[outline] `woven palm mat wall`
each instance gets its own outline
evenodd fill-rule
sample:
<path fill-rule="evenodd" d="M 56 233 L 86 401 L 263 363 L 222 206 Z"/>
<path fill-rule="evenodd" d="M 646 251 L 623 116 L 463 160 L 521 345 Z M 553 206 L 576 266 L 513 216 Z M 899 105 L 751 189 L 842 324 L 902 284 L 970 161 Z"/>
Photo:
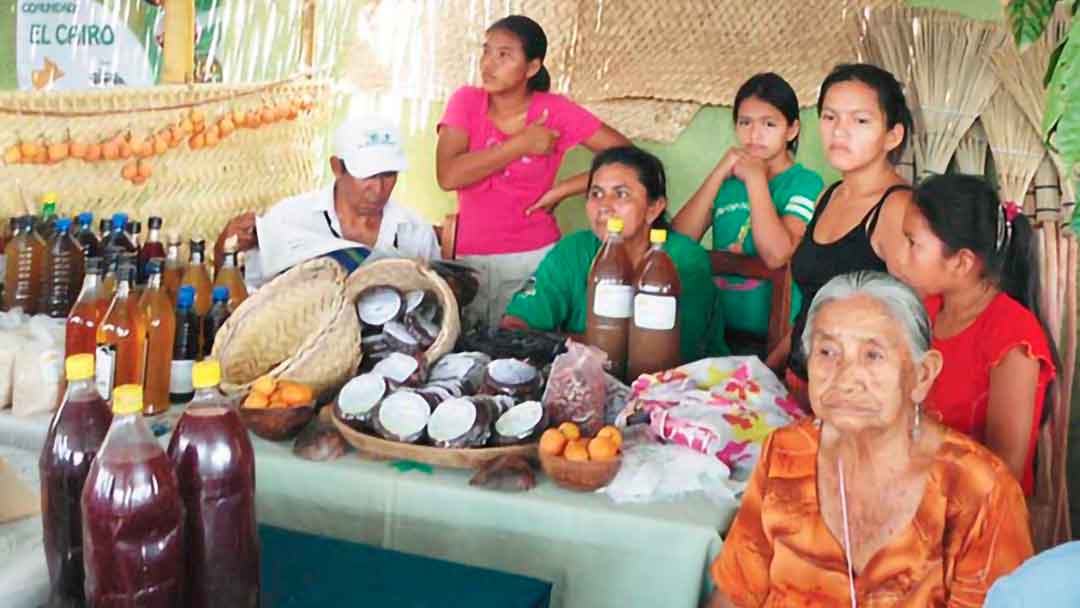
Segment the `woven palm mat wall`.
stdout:
<path fill-rule="evenodd" d="M 395 28 L 394 40 L 407 40 L 414 52 L 389 62 L 353 64 L 347 77 L 362 88 L 387 90 L 395 86 L 411 95 L 433 100 L 445 100 L 460 84 L 478 82 L 478 63 L 486 27 L 508 13 L 526 14 L 543 26 L 550 42 L 545 63 L 552 75 L 554 90 L 567 93 L 626 134 L 662 141 L 673 141 L 703 104 L 730 105 L 740 84 L 761 71 L 776 71 L 791 83 L 804 107 L 815 102 L 819 84 L 835 64 L 855 58 L 847 30 L 855 13 L 865 7 L 899 4 L 898 0 L 777 0 L 773 2 L 744 2 L 736 0 L 677 0 L 669 3 L 650 0 L 513 0 L 495 3 L 485 0 L 446 0 L 433 7 L 419 8 L 408 19 L 372 17 L 373 36 L 357 38 L 357 47 L 372 46 L 379 29 Z M 412 81 L 402 87 L 400 74 L 412 74 Z"/>
<path fill-rule="evenodd" d="M 258 128 L 239 128 L 215 146 L 192 149 L 187 140 L 147 160 L 153 171 L 143 184 L 135 185 L 122 177 L 122 167 L 131 160 L 101 160 L 94 163 L 71 158 L 54 164 L 5 164 L 0 167 L 0 216 L 15 215 L 37 207 L 37 198 L 46 191 L 59 194 L 59 212 L 66 215 L 90 209 L 99 217 L 122 210 L 145 224 L 149 215 L 160 215 L 166 220 L 166 229 L 178 229 L 185 238 L 214 238 L 226 220 L 244 210 L 262 210 L 282 198 L 316 187 L 322 174 L 320 156 L 332 114 L 340 102 L 326 81 L 301 81 L 251 85 L 162 86 L 139 89 L 39 93 L 19 91 L 0 94 L 0 148 L 5 150 L 24 140 L 97 142 L 130 132 L 141 139 L 190 117 L 193 108 L 205 115 L 205 125 L 213 124 L 227 113 L 244 112 L 306 98 L 314 104 L 306 111 Z"/>

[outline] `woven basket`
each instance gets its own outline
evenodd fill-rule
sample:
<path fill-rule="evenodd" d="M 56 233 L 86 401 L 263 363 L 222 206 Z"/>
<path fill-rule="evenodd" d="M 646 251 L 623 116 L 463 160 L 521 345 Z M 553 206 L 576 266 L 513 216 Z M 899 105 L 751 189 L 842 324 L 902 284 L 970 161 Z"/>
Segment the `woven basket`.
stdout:
<path fill-rule="evenodd" d="M 281 83 L 173 85 L 138 88 L 49 92 L 15 91 L 0 93 L 0 150 L 27 140 L 61 143 L 67 140 L 94 144 L 128 131 L 141 140 L 183 120 L 193 109 L 203 113 L 208 126 L 232 111 L 244 112 L 305 97 L 315 100 L 315 107 L 291 120 L 282 120 L 256 129 L 240 128 L 211 148 L 192 149 L 187 140 L 148 160 L 153 172 L 143 185 L 134 185 L 122 177 L 122 167 L 132 159 L 89 162 L 71 158 L 55 164 L 17 164 L 0 166 L 5 187 L 0 193 L 0 217 L 27 212 L 27 204 L 36 209 L 38 197 L 47 191 L 59 193 L 59 214 L 66 215 L 88 210 L 101 217 L 122 210 L 145 225 L 150 215 L 163 216 L 166 230 L 178 229 L 185 238 L 200 237 L 212 240 L 227 220 L 244 211 L 261 211 L 281 199 L 318 187 L 324 162 L 320 157 L 340 95 L 332 93 L 329 81 L 306 80 Z"/>
<path fill-rule="evenodd" d="M 431 347 L 425 353 L 427 361 L 433 362 L 453 349 L 460 334 L 460 320 L 458 303 L 446 281 L 425 263 L 416 259 L 395 258 L 380 260 L 361 266 L 346 279 L 345 294 L 350 306 L 354 307 L 359 294 L 369 287 L 385 285 L 394 287 L 402 291 L 421 289 L 431 291 L 437 295 L 442 311 L 442 325 L 439 333 Z"/>
<path fill-rule="evenodd" d="M 319 258 L 297 266 L 282 274 L 242 303 L 221 328 L 215 339 L 212 354 L 222 364 L 222 388 L 230 393 L 246 391 L 255 380 L 264 375 L 309 384 L 317 394 L 339 387 L 355 370 L 361 358 L 359 321 L 351 302 L 346 299 L 342 288 L 345 272 L 338 263 L 329 259 Z"/>

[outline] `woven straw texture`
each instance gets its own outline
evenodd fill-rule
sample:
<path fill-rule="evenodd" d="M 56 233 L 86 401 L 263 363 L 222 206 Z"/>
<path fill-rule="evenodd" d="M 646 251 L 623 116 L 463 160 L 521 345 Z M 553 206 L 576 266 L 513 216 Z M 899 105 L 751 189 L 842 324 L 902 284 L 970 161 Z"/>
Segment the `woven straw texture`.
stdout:
<path fill-rule="evenodd" d="M 524 13 L 540 23 L 550 39 L 545 63 L 552 77 L 552 90 L 569 95 L 628 136 L 671 142 L 688 124 L 694 113 L 704 104 L 730 105 L 741 83 L 761 71 L 777 71 L 791 83 L 804 106 L 814 103 L 821 80 L 835 64 L 855 57 L 845 32 L 852 15 L 861 8 L 899 4 L 898 0 L 781 0 L 765 2 L 690 0 L 674 4 L 639 0 L 510 0 L 501 4 L 477 0 L 448 0 L 438 3 L 409 3 L 411 13 L 401 8 L 371 11 L 368 32 L 356 41 L 358 56 L 379 57 L 380 42 L 390 39 L 407 41 L 410 53 L 350 65 L 346 77 L 360 88 L 373 91 L 393 90 L 412 98 L 444 100 L 460 85 L 478 82 L 478 65 L 485 29 L 497 19 L 511 13 Z"/>
<path fill-rule="evenodd" d="M 337 262 L 323 258 L 318 258 L 295 267 L 276 278 L 242 303 L 221 328 L 215 340 L 212 354 L 222 365 L 222 387 L 229 392 L 242 392 L 263 374 L 309 384 L 318 393 L 340 386 L 357 367 L 360 361 L 360 327 L 353 306 L 346 300 L 342 286 L 346 273 Z"/>
<path fill-rule="evenodd" d="M 154 173 L 138 187 L 123 179 L 121 171 L 127 160 L 101 160 L 93 163 L 72 158 L 53 165 L 5 164 L 0 172 L 7 187 L 0 193 L 0 216 L 26 212 L 43 192 L 58 192 L 61 214 L 90 210 L 101 216 L 122 210 L 144 223 L 151 214 L 167 218 L 167 228 L 180 230 L 185 237 L 214 238 L 227 219 L 245 210 L 262 210 L 282 198 L 317 187 L 321 174 L 318 158 L 337 99 L 325 81 L 248 85 L 161 86 L 139 89 L 41 93 L 21 92 L 0 93 L 0 146 L 5 150 L 23 140 L 62 143 L 70 136 L 74 142 L 97 143 L 129 132 L 140 140 L 179 122 L 195 108 L 205 115 L 207 126 L 231 111 L 246 111 L 307 96 L 316 101 L 310 112 L 302 112 L 293 120 L 284 120 L 256 129 L 239 128 L 213 148 L 190 149 L 186 141 L 148 160 Z"/>
<path fill-rule="evenodd" d="M 378 286 L 392 286 L 404 292 L 419 289 L 431 291 L 437 295 L 442 312 L 442 325 L 435 341 L 425 354 L 427 362 L 433 362 L 453 349 L 460 334 L 460 315 L 457 300 L 447 283 L 433 270 L 420 260 L 400 258 L 378 260 L 361 266 L 346 279 L 345 296 L 355 319 L 355 303 L 360 294 L 368 288 Z"/>

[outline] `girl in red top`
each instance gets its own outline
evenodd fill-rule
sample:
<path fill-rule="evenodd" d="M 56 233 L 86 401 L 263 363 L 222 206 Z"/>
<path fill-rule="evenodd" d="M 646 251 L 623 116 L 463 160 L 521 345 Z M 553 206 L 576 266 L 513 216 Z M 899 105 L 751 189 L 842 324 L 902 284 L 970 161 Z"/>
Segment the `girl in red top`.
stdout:
<path fill-rule="evenodd" d="M 943 355 L 944 366 L 925 402 L 926 410 L 939 416 L 945 424 L 982 442 L 1001 458 L 1021 483 L 1026 495 L 1034 493 L 1033 462 L 1038 429 L 1044 418 L 1046 397 L 1060 363 L 1041 313 L 1039 268 L 1032 226 L 1014 203 L 1001 204 L 993 187 L 980 177 L 952 174 L 931 177 L 919 185 L 903 219 L 904 246 L 890 260 L 889 271 L 919 291 L 925 299 L 933 330 L 932 347 Z"/>

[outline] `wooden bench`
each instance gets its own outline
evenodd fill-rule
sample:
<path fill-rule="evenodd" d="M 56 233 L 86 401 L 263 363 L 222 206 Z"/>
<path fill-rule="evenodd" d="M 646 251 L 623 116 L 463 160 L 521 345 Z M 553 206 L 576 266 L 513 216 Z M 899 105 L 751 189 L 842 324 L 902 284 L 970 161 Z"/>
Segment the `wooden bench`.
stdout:
<path fill-rule="evenodd" d="M 768 329 L 765 341 L 765 352 L 760 354 L 763 361 L 787 336 L 791 329 L 792 283 L 790 264 L 771 270 L 758 257 L 718 251 L 710 251 L 710 257 L 713 275 L 727 274 L 768 281 L 773 285 L 770 308 Z"/>

